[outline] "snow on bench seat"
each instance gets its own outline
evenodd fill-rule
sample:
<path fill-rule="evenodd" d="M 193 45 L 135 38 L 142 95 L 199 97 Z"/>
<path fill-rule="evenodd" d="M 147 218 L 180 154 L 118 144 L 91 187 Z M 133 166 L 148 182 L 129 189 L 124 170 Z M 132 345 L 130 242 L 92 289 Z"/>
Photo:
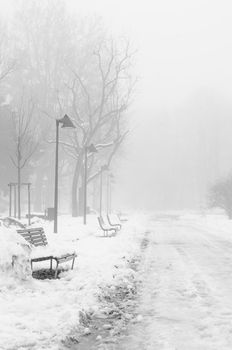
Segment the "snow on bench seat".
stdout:
<path fill-rule="evenodd" d="M 56 261 L 55 278 L 57 277 L 58 269 L 59 264 L 65 262 L 72 260 L 72 270 L 74 265 L 75 259 L 77 255 L 76 251 L 68 246 L 66 246 L 62 241 L 62 245 L 59 241 L 53 243 L 52 245 L 48 244 L 47 238 L 43 229 L 44 228 L 38 227 L 40 228 L 31 228 L 16 230 L 33 248 L 31 254 L 31 266 L 33 269 L 33 262 L 39 262 L 43 261 L 50 260 L 50 269 L 52 269 L 52 261 L 54 260 Z"/>

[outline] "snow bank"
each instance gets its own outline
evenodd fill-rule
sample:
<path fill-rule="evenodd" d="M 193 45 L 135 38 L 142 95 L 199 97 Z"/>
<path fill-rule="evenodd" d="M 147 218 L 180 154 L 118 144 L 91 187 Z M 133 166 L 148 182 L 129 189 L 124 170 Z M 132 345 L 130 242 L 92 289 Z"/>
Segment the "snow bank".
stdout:
<path fill-rule="evenodd" d="M 205 233 L 220 237 L 221 235 L 225 238 L 231 239 L 232 235 L 232 220 L 229 220 L 227 216 L 225 215 L 223 211 L 219 210 L 218 211 L 214 210 L 208 210 L 203 213 L 199 214 L 198 212 L 193 213 L 190 215 L 182 215 L 181 218 L 183 224 L 193 228 L 195 228 L 202 231 L 202 233 L 206 232 Z"/>
<path fill-rule="evenodd" d="M 43 246 L 33 247 L 31 253 L 31 258 L 33 259 L 41 257 L 50 256 L 56 257 L 60 257 L 64 256 L 68 254 L 77 254 L 77 247 L 74 248 L 74 247 L 66 242 L 62 242 L 64 241 L 58 239 L 55 243 L 54 241 L 45 246 Z"/>
<path fill-rule="evenodd" d="M 70 251 L 77 251 L 77 257 L 73 271 L 69 270 L 60 274 L 60 279 L 54 280 L 33 280 L 28 284 L 21 285 L 15 290 L 0 293 L 0 322 L 2 326 L 0 330 L 0 350 L 27 348 L 38 350 L 43 348 L 48 350 L 59 349 L 59 341 L 65 338 L 69 331 L 79 323 L 79 315 L 82 310 L 98 310 L 98 297 L 102 287 L 116 284 L 124 279 L 133 272 L 128 267 L 128 261 L 139 253 L 141 242 L 144 236 L 144 232 L 149 228 L 148 219 L 145 215 L 139 213 L 128 217 L 128 221 L 124 223 L 121 231 L 114 237 L 104 238 L 102 232 L 99 227 L 95 216 L 88 216 L 86 227 L 82 222 L 82 218 L 72 218 L 68 216 L 59 217 L 58 234 L 53 234 L 53 224 L 45 221 L 43 225 L 50 246 L 55 245 L 61 249 L 66 248 Z M 49 268 L 49 264 L 45 261 L 42 266 Z M 6 256 L 3 261 L 11 259 Z"/>
<path fill-rule="evenodd" d="M 1 276 L 0 283 L 0 287 L 4 286 L 5 287 L 10 285 L 19 283 L 19 281 L 23 281 L 27 280 L 31 277 L 30 260 L 30 248 L 25 242 L 23 238 L 13 230 L 6 228 L 2 226 L 0 229 L 0 272 Z"/>

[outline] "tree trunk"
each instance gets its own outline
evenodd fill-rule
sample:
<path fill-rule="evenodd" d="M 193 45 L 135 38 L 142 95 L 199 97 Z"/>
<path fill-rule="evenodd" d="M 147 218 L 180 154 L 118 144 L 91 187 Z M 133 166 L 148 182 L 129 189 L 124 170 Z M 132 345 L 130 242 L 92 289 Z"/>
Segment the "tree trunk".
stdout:
<path fill-rule="evenodd" d="M 80 171 L 81 187 L 80 185 L 79 192 L 79 215 L 82 216 L 84 215 L 84 204 L 85 206 L 84 199 L 84 195 L 85 197 L 84 190 L 84 185 L 85 187 L 84 180 L 85 182 L 84 178 L 85 174 L 84 173 L 84 166 L 83 161 L 81 164 L 83 165 Z M 87 193 L 88 195 L 88 192 Z"/>
<path fill-rule="evenodd" d="M 92 205 L 93 209 L 99 212 L 100 212 L 100 207 L 102 207 L 102 200 L 100 205 L 100 194 L 102 186 L 101 182 L 102 172 L 101 172 L 100 176 L 94 179 L 93 182 L 94 182 L 93 187 L 93 196 Z"/>
<path fill-rule="evenodd" d="M 79 186 L 78 196 L 79 194 L 79 215 L 82 216 L 84 215 L 84 189 L 82 185 L 80 188 Z"/>
<path fill-rule="evenodd" d="M 73 180 L 72 185 L 72 215 L 73 217 L 77 217 L 78 215 L 78 201 L 77 196 L 78 184 L 80 176 L 81 166 L 82 157 L 79 157 L 76 163 L 75 169 L 74 172 Z"/>
<path fill-rule="evenodd" d="M 35 193 L 34 206 L 34 210 L 37 212 L 41 212 L 42 210 L 42 196 L 44 195 L 43 192 L 43 180 L 44 172 L 42 171 L 38 171 L 36 176 L 35 183 Z"/>
<path fill-rule="evenodd" d="M 21 169 L 19 165 L 17 171 L 18 169 L 18 218 L 20 221 L 21 217 Z"/>
<path fill-rule="evenodd" d="M 232 209 L 230 208 L 229 208 L 226 210 L 228 218 L 231 220 L 232 220 Z"/>

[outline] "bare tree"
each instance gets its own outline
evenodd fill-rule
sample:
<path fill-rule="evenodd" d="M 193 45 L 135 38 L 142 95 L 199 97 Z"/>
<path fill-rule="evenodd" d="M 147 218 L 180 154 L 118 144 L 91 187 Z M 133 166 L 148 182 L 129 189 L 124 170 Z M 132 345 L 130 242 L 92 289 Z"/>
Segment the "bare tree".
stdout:
<path fill-rule="evenodd" d="M 27 99 L 26 99 L 24 95 L 21 99 L 17 108 L 15 107 L 12 113 L 13 134 L 14 148 L 10 157 L 13 164 L 17 170 L 18 206 L 18 218 L 21 219 L 21 195 L 22 175 L 22 171 L 28 164 L 31 158 L 35 152 L 38 146 L 37 130 L 35 125 L 33 122 L 34 105 L 32 101 Z"/>
<path fill-rule="evenodd" d="M 42 204 L 42 188 L 44 185 L 44 177 L 50 180 L 45 182 L 50 184 L 53 179 L 53 169 L 51 159 L 53 159 L 53 147 L 47 144 L 46 140 L 54 133 L 53 125 L 55 125 L 54 119 L 59 117 L 59 106 L 57 96 L 57 91 L 62 89 L 65 74 L 64 63 L 64 56 L 68 54 L 70 46 L 69 37 L 71 41 L 70 29 L 74 22 L 68 20 L 66 11 L 64 1 L 60 0 L 43 0 L 39 1 L 33 0 L 29 1 L 23 0 L 16 4 L 14 23 L 11 27 L 11 43 L 14 52 L 14 56 L 17 60 L 17 69 L 11 77 L 8 92 L 13 101 L 20 100 L 21 93 L 26 86 L 34 103 L 33 116 L 37 121 L 40 135 L 43 135 L 43 140 L 40 140 L 40 155 L 44 160 L 40 163 L 36 170 L 34 178 L 35 189 L 34 206 L 37 210 L 41 210 Z M 47 186 L 46 193 L 50 199 L 53 191 L 52 186 Z"/>
<path fill-rule="evenodd" d="M 97 156 L 93 154 L 89 156 L 90 159 L 88 167 L 88 183 L 100 174 L 101 162 L 105 165 L 109 166 L 128 132 L 124 118 L 125 112 L 128 108 L 135 83 L 130 74 L 130 70 L 132 54 L 129 43 L 124 40 L 116 45 L 112 39 L 105 39 L 95 44 L 96 48 L 89 56 L 85 65 L 80 68 L 74 65 L 69 65 L 70 75 L 69 84 L 66 84 L 69 91 L 69 105 L 70 113 L 73 117 L 77 128 L 75 132 L 68 142 L 64 142 L 67 151 L 75 161 L 75 166 L 72 187 L 72 214 L 76 217 L 78 208 L 77 197 L 78 188 L 83 181 L 83 167 L 85 148 L 93 142 L 99 151 Z"/>
<path fill-rule="evenodd" d="M 232 219 L 232 176 L 230 173 L 230 175 L 223 179 L 219 181 L 210 189 L 209 196 L 209 206 L 212 207 L 218 207 L 224 209 L 229 219 Z"/>
<path fill-rule="evenodd" d="M 4 81 L 9 74 L 12 73 L 16 66 L 16 61 L 10 57 L 10 52 L 8 47 L 7 46 L 7 40 L 6 29 L 2 23 L 0 23 L 0 82 Z"/>
<path fill-rule="evenodd" d="M 77 216 L 77 194 L 83 180 L 84 156 L 86 147 L 91 143 L 95 144 L 99 151 L 98 156 L 89 156 L 88 169 L 88 182 L 98 176 L 101 163 L 111 164 L 128 132 L 125 117 L 132 93 L 134 84 L 130 74 L 132 53 L 129 44 L 126 40 L 116 41 L 106 37 L 107 33 L 101 21 L 97 18 L 88 20 L 69 16 L 65 10 L 64 1 L 54 1 L 48 2 L 44 0 L 40 2 L 34 0 L 29 2 L 25 1 L 25 8 L 19 14 L 16 21 L 20 30 L 16 30 L 18 39 L 16 45 L 21 67 L 20 74 L 16 77 L 17 82 L 21 79 L 26 83 L 37 106 L 36 112 L 40 117 L 40 126 L 48 136 L 48 139 L 52 139 L 54 134 L 54 118 L 60 118 L 66 113 L 73 118 L 77 132 L 70 134 L 69 139 L 62 133 L 63 140 L 59 142 L 64 145 L 65 155 L 69 154 L 69 172 L 73 171 L 72 188 L 72 214 Z M 41 165 L 39 169 L 40 175 L 35 177 L 38 184 L 37 189 L 43 184 L 39 180 L 52 173 L 50 160 Z M 36 197 L 39 198 L 40 189 Z M 20 95 L 18 90 L 15 95 Z"/>

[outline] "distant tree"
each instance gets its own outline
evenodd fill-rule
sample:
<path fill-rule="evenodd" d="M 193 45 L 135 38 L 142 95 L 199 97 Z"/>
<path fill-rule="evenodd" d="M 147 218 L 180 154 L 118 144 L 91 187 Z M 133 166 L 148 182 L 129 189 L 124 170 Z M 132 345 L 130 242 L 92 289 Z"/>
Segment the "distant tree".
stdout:
<path fill-rule="evenodd" d="M 7 34 L 7 29 L 1 21 L 0 22 L 0 83 L 2 84 L 6 79 L 14 70 L 16 66 L 16 60 L 11 58 L 12 54 L 10 51 Z M 4 101 L 5 97 L 6 96 L 1 96 Z"/>
<path fill-rule="evenodd" d="M 30 0 L 32 1 L 22 0 L 23 5 L 17 13 L 15 20 L 14 35 L 15 40 L 14 45 L 19 68 L 11 83 L 13 99 L 20 95 L 21 86 L 27 86 L 36 106 L 34 113 L 38 116 L 41 132 L 50 142 L 44 145 L 46 160 L 38 165 L 34 179 L 36 183 L 36 198 L 38 202 L 37 211 L 39 209 L 44 177 L 48 179 L 47 183 L 53 181 L 53 169 L 51 169 L 54 149 L 49 143 L 54 147 L 55 119 L 60 118 L 67 113 L 73 120 L 76 127 L 75 131 L 68 134 L 61 132 L 60 143 L 63 147 L 63 151 L 60 155 L 60 165 L 64 157 L 69 164 L 64 167 L 65 171 L 59 173 L 61 179 L 66 171 L 72 178 L 72 215 L 77 216 L 78 200 L 81 201 L 82 197 L 78 198 L 79 190 L 83 185 L 83 172 L 85 148 L 93 142 L 99 150 L 99 154 L 89 156 L 88 169 L 88 182 L 98 177 L 102 163 L 110 165 L 128 132 L 125 114 L 131 100 L 134 83 L 131 75 L 132 53 L 129 43 L 125 40 L 114 40 L 110 38 L 100 18 L 83 18 L 71 16 L 66 10 L 65 2 L 61 0 Z M 52 186 L 49 186 L 48 191 L 52 191 Z"/>
<path fill-rule="evenodd" d="M 63 0 L 23 0 L 16 6 L 14 21 L 12 27 L 11 38 L 14 55 L 17 61 L 17 69 L 11 77 L 9 87 L 9 93 L 12 98 L 13 103 L 17 105 L 21 95 L 21 91 L 26 89 L 30 92 L 31 100 L 33 100 L 34 106 L 33 113 L 30 118 L 36 119 L 41 138 L 39 148 L 40 152 L 33 155 L 29 164 L 34 166 L 33 182 L 34 184 L 34 201 L 33 199 L 34 210 L 38 211 L 42 210 L 43 202 L 43 193 L 46 192 L 46 205 L 51 206 L 51 199 L 53 194 L 54 168 L 53 164 L 54 154 L 54 145 L 51 145 L 46 141 L 55 134 L 55 118 L 61 118 L 59 104 L 58 91 L 62 91 L 62 86 L 64 89 L 65 71 L 65 57 L 71 49 L 70 42 L 71 38 L 70 34 L 72 21 L 68 20 Z M 60 152 L 60 161 L 62 161 L 62 152 Z M 42 190 L 46 185 L 46 191 Z M 30 125 L 34 125 L 33 120 Z"/>
<path fill-rule="evenodd" d="M 128 132 L 127 125 L 125 118 L 125 112 L 129 106 L 135 82 L 130 75 L 130 69 L 133 55 L 128 42 L 124 40 L 116 43 L 112 39 L 105 38 L 94 42 L 93 50 L 87 55 L 85 65 L 79 66 L 75 61 L 68 65 L 70 70 L 69 84 L 67 86 L 70 92 L 68 109 L 73 117 L 76 127 L 76 132 L 66 145 L 68 151 L 75 161 L 75 165 L 72 186 L 72 212 L 73 216 L 77 216 L 77 189 L 83 186 L 83 163 L 85 148 L 93 142 L 99 151 L 99 153 L 90 155 L 88 170 L 88 183 L 100 174 L 101 165 L 105 165 L 110 166 L 114 157 L 118 151 Z M 81 202 L 82 196 L 79 199 Z"/>
<path fill-rule="evenodd" d="M 230 175 L 223 179 L 218 181 L 210 190 L 209 193 L 209 206 L 212 207 L 218 207 L 224 209 L 229 219 L 232 219 L 232 174 L 230 174 Z"/>
<path fill-rule="evenodd" d="M 10 155 L 10 159 L 17 170 L 18 196 L 18 218 L 21 219 L 21 193 L 22 175 L 22 171 L 28 164 L 32 156 L 35 152 L 38 147 L 37 133 L 33 118 L 34 105 L 32 101 L 23 96 L 19 102 L 19 103 L 12 113 L 12 124 L 13 148 Z"/>

